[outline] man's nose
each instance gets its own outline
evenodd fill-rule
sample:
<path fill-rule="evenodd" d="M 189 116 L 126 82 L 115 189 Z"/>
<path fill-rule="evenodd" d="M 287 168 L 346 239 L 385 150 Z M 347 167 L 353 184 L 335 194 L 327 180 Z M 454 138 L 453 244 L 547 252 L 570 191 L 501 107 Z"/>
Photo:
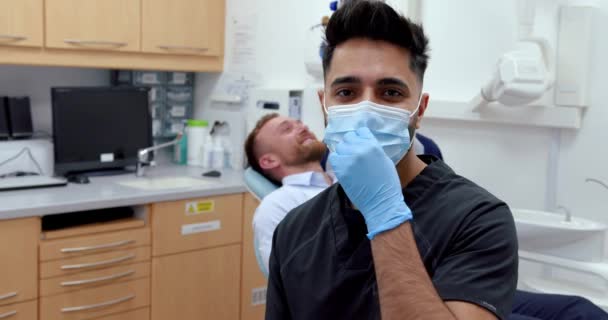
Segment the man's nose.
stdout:
<path fill-rule="evenodd" d="M 360 101 L 358 102 L 365 101 L 369 101 L 377 103 L 379 102 L 376 96 L 375 97 L 375 92 L 374 88 L 368 87 L 366 88 L 364 88 L 360 97 Z"/>

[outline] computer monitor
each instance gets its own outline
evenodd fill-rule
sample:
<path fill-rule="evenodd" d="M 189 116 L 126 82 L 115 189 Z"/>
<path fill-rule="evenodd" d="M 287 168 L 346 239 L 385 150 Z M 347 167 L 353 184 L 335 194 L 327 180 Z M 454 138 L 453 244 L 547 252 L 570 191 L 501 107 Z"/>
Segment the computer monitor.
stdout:
<path fill-rule="evenodd" d="M 152 145 L 151 119 L 148 101 L 148 88 L 136 87 L 62 87 L 51 89 L 52 101 L 53 127 L 55 170 L 56 175 L 78 174 L 82 172 L 124 168 L 136 164 L 138 150 Z"/>

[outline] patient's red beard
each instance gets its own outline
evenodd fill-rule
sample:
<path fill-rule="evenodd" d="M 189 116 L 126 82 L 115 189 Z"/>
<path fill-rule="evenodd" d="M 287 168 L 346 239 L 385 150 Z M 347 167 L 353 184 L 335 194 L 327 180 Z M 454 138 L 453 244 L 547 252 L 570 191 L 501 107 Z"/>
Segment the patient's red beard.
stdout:
<path fill-rule="evenodd" d="M 289 165 L 298 165 L 305 164 L 311 162 L 320 162 L 322 159 L 326 151 L 326 147 L 325 144 L 319 141 L 315 141 L 304 145 L 300 145 L 297 152 L 297 155 Z"/>

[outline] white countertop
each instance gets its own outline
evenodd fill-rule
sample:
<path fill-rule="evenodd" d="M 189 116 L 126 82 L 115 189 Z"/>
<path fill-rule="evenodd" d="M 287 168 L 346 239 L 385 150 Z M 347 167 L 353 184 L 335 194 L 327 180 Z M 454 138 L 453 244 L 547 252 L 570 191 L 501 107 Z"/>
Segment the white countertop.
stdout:
<path fill-rule="evenodd" d="M 0 192 L 0 220 L 37 216 L 115 207 L 140 205 L 157 202 L 196 198 L 235 193 L 246 192 L 246 188 L 243 179 L 242 171 L 222 170 L 221 178 L 205 178 L 201 176 L 205 169 L 185 166 L 168 165 L 151 168 L 147 168 L 145 177 L 137 178 L 133 174 L 99 177 L 91 177 L 89 184 L 75 184 L 71 183 L 66 186 Z M 183 178 L 188 177 L 201 181 L 197 186 L 144 189 L 126 186 L 120 183 L 127 183 L 144 179 L 151 181 L 166 178 Z"/>

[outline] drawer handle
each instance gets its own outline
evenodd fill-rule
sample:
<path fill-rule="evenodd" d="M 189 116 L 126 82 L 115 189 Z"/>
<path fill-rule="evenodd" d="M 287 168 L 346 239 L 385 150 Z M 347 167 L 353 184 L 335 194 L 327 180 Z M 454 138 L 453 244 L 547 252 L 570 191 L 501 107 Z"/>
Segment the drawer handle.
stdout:
<path fill-rule="evenodd" d="M 111 306 L 125 302 L 133 299 L 137 296 L 134 294 L 121 298 L 108 301 L 96 304 L 74 307 L 70 307 L 62 308 L 60 312 L 67 313 L 83 311 L 84 311 L 102 308 Z"/>
<path fill-rule="evenodd" d="M 17 311 L 11 311 L 6 313 L 0 314 L 0 319 L 4 319 L 8 318 L 17 314 Z"/>
<path fill-rule="evenodd" d="M 12 298 L 18 295 L 18 292 L 11 292 L 0 296 L 0 300 L 5 300 L 11 298 Z"/>
<path fill-rule="evenodd" d="M 123 47 L 128 45 L 128 43 L 124 42 L 101 41 L 87 40 L 67 39 L 63 39 L 65 43 L 77 46 L 102 46 L 113 47 L 118 48 Z"/>
<path fill-rule="evenodd" d="M 0 34 L 0 40 L 7 42 L 15 42 L 27 40 L 28 38 L 24 36 L 16 36 L 12 35 Z"/>
<path fill-rule="evenodd" d="M 174 50 L 184 50 L 188 51 L 205 52 L 209 50 L 209 48 L 196 47 L 186 46 L 179 46 L 163 45 L 159 45 L 158 48 L 169 51 Z"/>
<path fill-rule="evenodd" d="M 103 249 L 114 248 L 124 246 L 130 244 L 135 243 L 135 240 L 123 240 L 125 241 L 121 241 L 105 244 L 93 246 L 84 247 L 70 248 L 64 248 L 59 251 L 62 253 L 70 253 L 83 252 L 99 250 Z"/>
<path fill-rule="evenodd" d="M 68 287 L 73 286 L 77 286 L 91 284 L 101 282 L 114 280 L 129 276 L 135 273 L 134 269 L 126 272 L 108 276 L 95 278 L 91 279 L 73 281 L 69 281 L 61 282 L 61 286 Z"/>
<path fill-rule="evenodd" d="M 135 258 L 135 254 L 132 254 L 114 259 L 90 263 L 71 265 L 67 265 L 61 266 L 61 269 L 64 270 L 83 269 L 96 267 L 110 265 L 115 264 L 129 260 Z"/>

